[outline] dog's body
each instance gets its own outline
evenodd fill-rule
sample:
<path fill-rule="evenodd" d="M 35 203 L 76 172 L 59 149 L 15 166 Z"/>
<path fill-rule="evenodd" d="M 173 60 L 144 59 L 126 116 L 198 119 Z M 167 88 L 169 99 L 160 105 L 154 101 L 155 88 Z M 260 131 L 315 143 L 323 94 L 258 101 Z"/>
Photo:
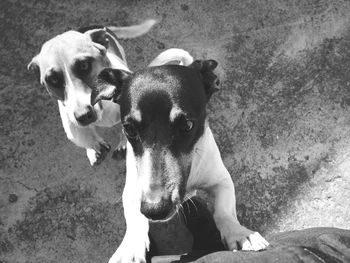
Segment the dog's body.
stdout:
<path fill-rule="evenodd" d="M 119 43 L 116 37 L 125 38 L 132 38 L 137 37 L 148 32 L 155 23 L 155 20 L 148 20 L 139 25 L 127 27 L 113 27 L 109 29 L 101 27 L 87 27 L 77 31 L 69 31 L 55 37 L 44 43 L 39 54 L 32 59 L 28 68 L 36 72 L 40 82 L 58 102 L 59 110 L 63 126 L 68 139 L 80 147 L 85 148 L 91 165 L 99 164 L 104 158 L 110 147 L 96 132 L 96 126 L 105 127 L 112 127 L 120 122 L 120 116 L 119 105 L 108 101 L 104 101 L 93 106 L 90 103 L 91 87 L 92 81 L 101 70 L 108 67 L 129 71 L 123 47 Z M 192 57 L 186 52 L 179 49 L 172 49 L 164 52 L 151 63 L 157 65 L 172 60 L 181 60 L 187 57 Z M 121 136 L 117 151 L 125 151 L 125 138 Z"/>
<path fill-rule="evenodd" d="M 218 79 L 213 71 L 217 64 L 214 60 L 208 61 L 196 61 L 188 67 L 171 65 L 151 68 L 132 74 L 126 71 L 106 69 L 99 74 L 92 96 L 92 105 L 103 99 L 112 99 L 120 105 L 123 128 L 127 138 L 127 157 L 126 182 L 123 194 L 123 203 L 127 229 L 123 241 L 109 262 L 145 262 L 145 252 L 149 245 L 148 232 L 148 219 L 155 220 L 166 220 L 172 216 L 181 202 L 189 195 L 197 189 L 202 189 L 208 192 L 213 202 L 214 212 L 213 216 L 223 241 L 229 250 L 241 249 L 246 250 L 257 250 L 264 249 L 269 243 L 257 233 L 241 226 L 237 219 L 234 186 L 230 175 L 222 161 L 220 153 L 206 119 L 205 107 L 213 92 L 217 90 Z"/>

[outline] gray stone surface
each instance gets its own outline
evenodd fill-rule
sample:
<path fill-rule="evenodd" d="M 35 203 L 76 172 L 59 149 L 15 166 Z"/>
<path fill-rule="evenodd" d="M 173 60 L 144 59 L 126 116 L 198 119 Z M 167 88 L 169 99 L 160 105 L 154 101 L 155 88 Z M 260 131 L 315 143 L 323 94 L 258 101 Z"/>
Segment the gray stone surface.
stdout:
<path fill-rule="evenodd" d="M 39 50 L 41 44 L 50 38 L 69 29 L 92 24 L 131 25 L 149 18 L 157 18 L 160 22 L 151 33 L 138 39 L 121 41 L 126 50 L 130 67 L 134 69 L 142 68 L 162 50 L 172 47 L 185 48 L 197 58 L 212 58 L 219 62 L 218 72 L 221 79 L 221 90 L 212 97 L 208 112 L 211 125 L 226 164 L 236 185 L 239 218 L 242 223 L 265 234 L 314 226 L 331 226 L 350 229 L 350 223 L 350 3 L 346 1 L 261 1 L 249 0 L 221 1 L 91 1 L 1 0 L 0 5 L 0 186 L 0 259 L 2 263 L 37 262 L 106 262 L 121 240 L 125 229 L 120 200 L 125 172 L 124 163 L 114 161 L 110 157 L 99 167 L 91 168 L 83 150 L 76 147 L 66 139 L 60 120 L 56 103 L 26 70 L 26 65 Z M 162 240 L 164 254 L 182 250 L 175 242 L 185 234 L 169 223 L 164 226 L 153 226 Z M 107 134 L 114 146 L 115 129 L 110 129 Z M 176 241 L 165 241 L 165 237 L 172 237 Z"/>

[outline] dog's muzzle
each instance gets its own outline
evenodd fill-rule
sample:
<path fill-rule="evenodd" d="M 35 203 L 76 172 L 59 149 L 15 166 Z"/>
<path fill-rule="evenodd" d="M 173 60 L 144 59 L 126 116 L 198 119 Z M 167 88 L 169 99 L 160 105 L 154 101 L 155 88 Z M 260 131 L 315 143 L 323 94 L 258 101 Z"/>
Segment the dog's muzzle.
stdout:
<path fill-rule="evenodd" d="M 82 109 L 82 110 L 74 112 L 74 116 L 79 124 L 83 126 L 86 126 L 96 121 L 97 119 L 97 115 L 93 108 L 89 105 Z"/>
<path fill-rule="evenodd" d="M 172 213 L 174 209 L 174 205 L 171 199 L 170 195 L 167 197 L 163 197 L 157 202 L 156 203 L 145 200 L 145 198 L 142 198 L 141 205 L 141 213 L 143 214 L 149 219 L 154 221 L 163 220 L 167 219 Z"/>

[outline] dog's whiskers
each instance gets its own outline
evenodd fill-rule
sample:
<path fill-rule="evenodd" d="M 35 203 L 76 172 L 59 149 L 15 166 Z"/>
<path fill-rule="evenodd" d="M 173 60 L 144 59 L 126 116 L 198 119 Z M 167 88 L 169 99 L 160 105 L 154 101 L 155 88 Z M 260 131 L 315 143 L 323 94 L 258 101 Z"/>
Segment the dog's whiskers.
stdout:
<path fill-rule="evenodd" d="M 186 201 L 190 201 L 196 210 L 196 213 L 198 213 L 198 208 L 195 203 L 192 199 L 193 195 L 186 195 L 185 200 Z M 190 209 L 190 205 L 187 204 L 187 205 Z M 189 211 L 190 213 L 190 210 Z"/>
<path fill-rule="evenodd" d="M 190 209 L 190 206 L 187 202 L 186 204 L 188 212 L 189 215 L 191 211 Z M 189 200 L 191 198 L 186 199 Z"/>
<path fill-rule="evenodd" d="M 184 212 L 184 208 L 182 204 L 179 204 L 179 208 L 180 206 L 179 210 L 183 218 L 186 225 L 187 225 L 187 218 L 185 213 Z"/>
<path fill-rule="evenodd" d="M 179 213 L 179 209 L 177 205 L 176 208 L 176 214 L 179 221 L 180 222 L 181 222 L 181 218 Z"/>
<path fill-rule="evenodd" d="M 196 213 L 198 213 L 198 209 L 195 203 L 192 199 L 192 197 L 189 197 L 188 200 L 191 201 L 191 202 L 195 208 L 196 209 Z"/>

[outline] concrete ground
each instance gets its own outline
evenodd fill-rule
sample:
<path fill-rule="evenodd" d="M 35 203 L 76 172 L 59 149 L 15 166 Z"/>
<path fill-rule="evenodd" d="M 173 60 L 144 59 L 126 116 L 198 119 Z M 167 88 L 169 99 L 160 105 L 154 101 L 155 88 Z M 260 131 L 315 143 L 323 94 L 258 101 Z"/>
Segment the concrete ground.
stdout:
<path fill-rule="evenodd" d="M 147 35 L 136 39 L 121 41 L 126 50 L 131 69 L 141 69 L 162 50 L 172 47 L 184 48 L 197 58 L 212 58 L 219 62 L 218 72 L 221 79 L 221 90 L 212 97 L 208 110 L 210 122 L 225 163 L 230 171 L 236 187 L 238 214 L 242 224 L 268 235 L 275 232 L 317 226 L 331 226 L 350 229 L 350 5 L 349 1 L 308 0 L 304 1 L 250 0 L 214 1 L 93 1 L 1 0 L 0 5 L 0 88 L 0 263 L 41 262 L 106 262 L 121 240 L 125 230 L 121 201 L 125 170 L 123 161 L 117 162 L 110 157 L 97 168 L 90 167 L 84 151 L 75 146 L 66 139 L 57 109 L 57 104 L 26 70 L 26 65 L 39 50 L 42 43 L 52 37 L 69 29 L 91 24 L 128 25 L 138 23 L 147 18 L 158 18 L 160 23 Z M 152 226 L 163 244 L 162 253 L 179 252 L 190 245 L 180 246 L 176 243 L 185 237 L 187 232 L 176 227 L 177 218 L 170 224 Z M 110 129 L 107 134 L 114 145 L 115 129 Z"/>

